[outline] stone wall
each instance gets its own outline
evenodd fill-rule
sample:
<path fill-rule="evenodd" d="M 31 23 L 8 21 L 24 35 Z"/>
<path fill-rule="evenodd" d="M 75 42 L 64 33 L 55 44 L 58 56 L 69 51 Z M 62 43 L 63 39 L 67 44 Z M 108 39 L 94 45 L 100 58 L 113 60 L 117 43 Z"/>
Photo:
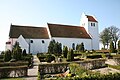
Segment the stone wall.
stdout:
<path fill-rule="evenodd" d="M 88 69 L 93 69 L 100 68 L 105 66 L 105 61 L 107 60 L 103 59 L 96 59 L 92 60 L 83 61 L 75 62 L 78 63 L 81 67 L 82 65 L 85 69 L 90 70 Z"/>
<path fill-rule="evenodd" d="M 116 58 L 118 57 L 114 58 L 113 57 L 113 61 L 117 64 L 115 65 L 120 65 L 120 58 Z"/>
<path fill-rule="evenodd" d="M 70 63 L 71 62 L 67 63 L 53 63 L 41 64 L 39 65 L 39 69 L 38 69 L 41 75 L 48 74 L 52 74 L 61 73 L 65 72 L 65 70 L 68 66 Z M 86 68 L 87 69 L 91 69 L 103 67 L 105 66 L 105 59 L 93 59 L 95 60 L 90 60 L 84 61 L 74 62 L 81 65 L 79 66 L 82 66 Z"/>
<path fill-rule="evenodd" d="M 39 69 L 38 69 L 41 75 L 46 74 L 51 74 L 62 73 L 66 71 L 64 70 L 68 67 L 69 63 L 48 63 L 46 64 L 41 64 L 39 65 Z"/>
<path fill-rule="evenodd" d="M 18 77 L 27 76 L 27 72 L 28 70 L 27 66 L 14 66 L 16 67 L 12 66 L 7 66 L 9 67 L 0 67 L 0 78 L 13 77 Z"/>

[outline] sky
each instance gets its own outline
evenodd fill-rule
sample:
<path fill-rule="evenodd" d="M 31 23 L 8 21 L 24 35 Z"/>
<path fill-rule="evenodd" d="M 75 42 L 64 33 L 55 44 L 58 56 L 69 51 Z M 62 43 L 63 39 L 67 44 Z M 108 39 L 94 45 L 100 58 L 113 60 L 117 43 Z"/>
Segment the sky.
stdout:
<path fill-rule="evenodd" d="M 79 26 L 80 25 L 80 21 L 81 15 L 83 12 L 88 15 L 93 15 L 97 17 L 99 28 L 99 32 L 100 32 L 105 28 L 113 25 L 119 28 L 120 28 L 120 0 L 0 0 L 0 51 L 1 51 L 5 50 L 5 41 L 6 43 L 9 39 L 9 34 L 10 26 L 11 24 L 16 25 L 34 26 L 43 27 L 47 25 L 47 23 L 53 23 L 62 24 Z"/>

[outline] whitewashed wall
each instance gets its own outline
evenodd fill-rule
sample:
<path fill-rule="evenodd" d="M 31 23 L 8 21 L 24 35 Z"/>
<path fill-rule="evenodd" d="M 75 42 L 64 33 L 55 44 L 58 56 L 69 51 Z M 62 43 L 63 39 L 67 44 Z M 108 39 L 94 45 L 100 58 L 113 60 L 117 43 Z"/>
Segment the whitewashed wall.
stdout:
<path fill-rule="evenodd" d="M 90 26 L 88 28 L 89 32 L 90 36 L 91 34 L 92 40 L 92 44 L 94 45 L 92 45 L 94 50 L 99 50 L 99 36 L 98 27 L 98 23 L 96 22 L 91 22 L 89 21 L 88 25 Z M 95 23 L 95 26 L 91 26 L 91 23 Z"/>
<path fill-rule="evenodd" d="M 12 50 L 13 46 L 17 40 L 17 38 L 11 38 L 10 37 L 9 42 L 11 42 L 11 44 L 6 44 L 6 51 L 7 49 Z"/>
<path fill-rule="evenodd" d="M 77 44 L 81 44 L 83 41 L 84 45 L 84 48 L 88 50 L 89 50 L 93 49 L 91 47 L 91 39 L 86 39 L 72 38 L 62 38 L 52 37 L 53 40 L 54 38 L 54 40 L 59 42 L 62 43 L 62 48 L 64 45 L 70 47 L 68 48 L 72 48 L 72 44 L 74 43 L 76 47 Z"/>
<path fill-rule="evenodd" d="M 30 52 L 34 54 L 39 53 L 43 53 L 48 51 L 48 47 L 50 39 L 27 39 L 26 40 L 28 44 L 30 41 L 31 40 L 33 40 L 33 43 L 30 43 Z M 42 40 L 44 40 L 44 43 L 42 43 Z"/>
<path fill-rule="evenodd" d="M 98 26 L 98 22 L 94 22 L 88 21 L 88 19 L 85 14 L 86 13 L 82 13 L 81 19 L 80 22 L 80 26 L 82 26 L 86 29 L 87 33 L 91 36 L 92 40 L 92 46 L 91 44 L 92 48 L 92 49 L 97 50 L 99 50 L 99 35 Z M 91 23 L 95 23 L 95 26 L 91 26 Z M 97 20 L 94 16 L 93 17 Z"/>

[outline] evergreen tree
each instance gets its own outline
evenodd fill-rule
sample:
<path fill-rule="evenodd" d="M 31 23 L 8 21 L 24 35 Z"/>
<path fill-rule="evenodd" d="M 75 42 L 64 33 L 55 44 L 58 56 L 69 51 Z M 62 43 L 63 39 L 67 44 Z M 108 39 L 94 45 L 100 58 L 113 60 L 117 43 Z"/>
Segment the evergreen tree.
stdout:
<path fill-rule="evenodd" d="M 76 49 L 77 50 L 79 51 L 84 52 L 85 48 L 84 50 L 84 43 L 82 42 L 81 44 L 77 44 Z"/>
<path fill-rule="evenodd" d="M 68 52 L 67 57 L 68 62 L 69 61 L 73 61 L 74 60 L 74 56 L 73 49 L 72 49 Z"/>
<path fill-rule="evenodd" d="M 55 41 L 53 40 L 51 41 L 50 42 L 48 48 L 48 53 L 52 53 L 53 55 L 54 52 L 54 48 L 53 50 Z"/>
<path fill-rule="evenodd" d="M 80 51 L 83 52 L 84 52 L 84 46 L 83 41 L 81 44 Z"/>
<path fill-rule="evenodd" d="M 24 56 L 28 55 L 26 53 L 26 49 L 24 49 L 23 52 L 23 56 Z"/>
<path fill-rule="evenodd" d="M 4 56 L 4 61 L 6 62 L 11 60 L 11 52 L 12 51 L 9 50 L 5 51 Z"/>
<path fill-rule="evenodd" d="M 114 44 L 112 40 L 110 43 L 110 53 L 114 53 L 115 51 Z"/>
<path fill-rule="evenodd" d="M 62 52 L 62 44 L 58 42 L 54 41 L 56 40 L 51 40 L 53 41 L 50 41 L 48 48 L 48 53 L 57 54 L 61 54 Z"/>
<path fill-rule="evenodd" d="M 21 47 L 20 47 L 18 42 L 16 42 L 13 49 L 13 54 L 12 58 L 16 60 L 21 60 L 22 51 Z"/>
<path fill-rule="evenodd" d="M 64 46 L 63 49 L 63 55 L 66 59 L 67 57 L 68 50 L 67 46 Z"/>
<path fill-rule="evenodd" d="M 120 39 L 118 42 L 118 52 L 120 55 Z"/>

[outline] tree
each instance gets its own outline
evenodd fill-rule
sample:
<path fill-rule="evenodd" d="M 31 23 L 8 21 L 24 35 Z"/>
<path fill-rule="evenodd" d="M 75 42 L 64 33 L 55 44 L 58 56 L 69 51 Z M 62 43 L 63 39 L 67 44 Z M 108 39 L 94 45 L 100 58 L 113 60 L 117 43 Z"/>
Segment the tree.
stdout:
<path fill-rule="evenodd" d="M 120 39 L 118 42 L 118 52 L 120 55 Z"/>
<path fill-rule="evenodd" d="M 76 50 L 83 52 L 84 52 L 85 48 L 84 47 L 84 43 L 82 42 L 81 44 L 77 44 L 76 46 Z"/>
<path fill-rule="evenodd" d="M 53 39 L 52 41 L 50 41 L 48 48 L 48 53 L 52 53 L 53 55 L 54 51 L 54 48 L 53 50 L 55 42 Z"/>
<path fill-rule="evenodd" d="M 5 51 L 4 56 L 4 61 L 6 62 L 11 60 L 11 52 L 12 51 L 9 50 Z"/>
<path fill-rule="evenodd" d="M 48 48 L 48 53 L 57 54 L 61 54 L 62 52 L 62 44 L 58 42 L 54 41 L 56 40 L 51 40 L 53 41 L 50 41 Z"/>
<path fill-rule="evenodd" d="M 108 46 L 111 39 L 110 33 L 108 29 L 109 28 L 105 28 L 100 34 L 100 40 L 102 43 L 104 47 L 104 50 L 106 45 L 107 45 L 107 50 L 108 48 Z"/>
<path fill-rule="evenodd" d="M 63 49 L 63 55 L 66 59 L 67 57 L 68 50 L 67 46 L 64 46 Z"/>
<path fill-rule="evenodd" d="M 81 44 L 80 51 L 83 52 L 84 52 L 84 46 L 83 41 Z"/>
<path fill-rule="evenodd" d="M 73 61 L 74 59 L 74 53 L 72 48 L 68 53 L 67 56 L 67 60 L 69 61 Z"/>
<path fill-rule="evenodd" d="M 120 29 L 114 26 L 110 26 L 109 28 L 108 26 L 108 29 L 110 33 L 111 38 L 115 45 L 115 50 L 116 48 L 116 44 L 120 36 Z"/>
<path fill-rule="evenodd" d="M 13 49 L 13 53 L 12 58 L 16 60 L 21 60 L 22 51 L 21 47 L 20 47 L 18 42 L 16 42 Z"/>
<path fill-rule="evenodd" d="M 115 51 L 114 44 L 112 40 L 110 43 L 110 53 L 114 53 Z"/>
<path fill-rule="evenodd" d="M 26 53 L 26 49 L 24 49 L 23 52 L 23 56 L 24 56 L 28 55 Z"/>

